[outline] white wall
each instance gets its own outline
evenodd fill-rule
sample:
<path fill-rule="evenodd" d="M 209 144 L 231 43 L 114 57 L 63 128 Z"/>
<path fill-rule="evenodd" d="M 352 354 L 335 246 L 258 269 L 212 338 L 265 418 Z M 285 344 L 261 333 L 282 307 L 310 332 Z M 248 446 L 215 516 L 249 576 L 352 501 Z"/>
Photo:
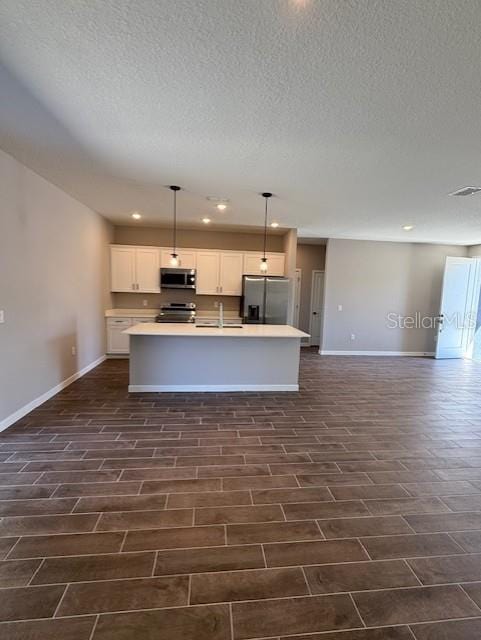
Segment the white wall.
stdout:
<path fill-rule="evenodd" d="M 0 427 L 7 425 L 9 416 L 105 354 L 105 335 L 103 311 L 109 305 L 108 280 L 108 245 L 111 239 L 111 228 L 107 221 L 0 150 L 0 307 L 5 313 L 5 323 L 0 325 Z M 73 345 L 77 355 L 72 356 Z"/>
<path fill-rule="evenodd" d="M 435 331 L 430 329 L 388 329 L 387 315 L 392 312 L 406 316 L 419 312 L 423 315 L 434 316 L 439 313 L 443 271 L 446 256 L 467 256 L 467 248 L 458 246 L 342 240 L 328 240 L 326 260 L 325 307 L 323 342 L 322 351 L 348 351 L 433 352 Z M 338 312 L 338 305 L 342 305 L 343 310 Z M 351 333 L 357 337 L 351 341 Z"/>

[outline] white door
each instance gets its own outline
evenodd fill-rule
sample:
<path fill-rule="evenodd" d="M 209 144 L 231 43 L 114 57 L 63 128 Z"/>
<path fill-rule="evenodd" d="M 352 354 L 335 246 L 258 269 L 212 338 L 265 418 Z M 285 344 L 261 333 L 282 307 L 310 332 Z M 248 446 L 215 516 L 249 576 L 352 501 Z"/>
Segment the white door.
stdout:
<path fill-rule="evenodd" d="M 310 325 L 309 330 L 310 336 L 310 345 L 319 346 L 322 342 L 323 301 L 324 293 L 324 271 L 312 270 L 311 296 L 310 317 Z"/>
<path fill-rule="evenodd" d="M 111 247 L 111 291 L 118 292 L 130 292 L 135 290 L 135 247 Z"/>
<path fill-rule="evenodd" d="M 220 254 L 216 252 L 207 252 L 198 251 L 197 256 L 196 289 L 196 293 L 200 295 L 215 295 L 219 293 L 220 258 Z"/>
<path fill-rule="evenodd" d="M 463 358 L 468 348 L 468 340 L 473 331 L 471 323 L 475 322 L 479 296 L 479 261 L 473 258 L 453 257 L 447 257 L 445 265 L 435 354 L 435 358 Z"/>
<path fill-rule="evenodd" d="M 301 292 L 302 274 L 301 269 L 296 269 L 296 275 L 294 281 L 294 325 L 297 329 L 299 326 L 300 304 Z"/>
<path fill-rule="evenodd" d="M 242 283 L 243 261 L 243 253 L 228 252 L 230 253 L 220 253 L 220 280 L 219 278 L 220 293 L 223 295 L 238 296 L 242 295 Z"/>
<path fill-rule="evenodd" d="M 136 248 L 136 289 L 138 292 L 151 293 L 160 293 L 160 287 L 159 250 L 156 248 Z"/>

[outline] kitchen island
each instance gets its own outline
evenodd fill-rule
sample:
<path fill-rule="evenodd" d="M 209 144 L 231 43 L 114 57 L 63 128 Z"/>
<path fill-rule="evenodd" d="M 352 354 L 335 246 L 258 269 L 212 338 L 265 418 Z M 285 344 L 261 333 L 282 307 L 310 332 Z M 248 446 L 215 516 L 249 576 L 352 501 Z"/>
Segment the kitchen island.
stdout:
<path fill-rule="evenodd" d="M 130 336 L 129 392 L 165 392 L 184 391 L 188 392 L 259 391 L 298 391 L 300 342 L 307 334 L 289 325 L 266 325 L 248 324 L 235 328 L 229 327 L 203 326 L 187 323 L 142 323 L 131 327 L 124 332 Z"/>

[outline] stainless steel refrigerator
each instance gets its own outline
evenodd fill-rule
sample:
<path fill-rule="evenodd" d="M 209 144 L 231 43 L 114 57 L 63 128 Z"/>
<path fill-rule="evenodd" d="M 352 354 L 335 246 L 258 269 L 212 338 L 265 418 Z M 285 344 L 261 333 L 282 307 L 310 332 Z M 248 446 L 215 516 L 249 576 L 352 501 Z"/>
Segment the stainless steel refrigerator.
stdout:
<path fill-rule="evenodd" d="M 241 301 L 241 315 L 243 323 L 262 324 L 287 324 L 288 297 L 289 279 L 284 277 L 270 276 L 257 276 L 245 275 L 243 278 L 243 293 Z"/>

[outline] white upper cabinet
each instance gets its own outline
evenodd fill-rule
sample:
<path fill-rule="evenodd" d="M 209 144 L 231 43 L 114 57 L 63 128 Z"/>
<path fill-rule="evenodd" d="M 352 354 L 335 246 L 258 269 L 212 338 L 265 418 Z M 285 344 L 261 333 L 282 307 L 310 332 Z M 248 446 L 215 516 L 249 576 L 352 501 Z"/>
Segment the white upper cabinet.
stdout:
<path fill-rule="evenodd" d="M 284 254 L 267 253 L 268 264 L 268 268 L 267 275 L 278 276 L 284 276 L 285 272 L 285 258 Z"/>
<path fill-rule="evenodd" d="M 259 253 L 248 253 L 244 254 L 244 258 L 243 273 L 250 275 L 260 275 L 283 276 L 285 267 L 284 262 L 284 254 L 270 253 L 266 254 L 268 269 L 267 274 L 260 271 L 260 263 L 263 255 L 260 251 Z"/>
<path fill-rule="evenodd" d="M 157 248 L 136 248 L 136 289 L 138 292 L 151 293 L 160 293 L 160 280 L 159 251 Z"/>
<path fill-rule="evenodd" d="M 111 291 L 118 292 L 127 292 L 160 293 L 159 255 L 159 249 L 152 247 L 141 247 L 111 246 Z"/>
<path fill-rule="evenodd" d="M 202 295 L 215 295 L 219 294 L 220 254 L 214 251 L 197 251 L 197 258 L 196 285 L 196 293 Z"/>
<path fill-rule="evenodd" d="M 243 265 L 244 253 L 229 252 L 220 254 L 220 260 L 219 281 L 220 293 L 223 295 L 238 296 L 242 295 L 242 285 Z"/>
<path fill-rule="evenodd" d="M 219 295 L 240 296 L 242 293 L 242 278 L 243 260 L 244 254 L 235 252 L 197 251 L 197 258 L 196 287 L 196 293 L 200 295 Z"/>
<path fill-rule="evenodd" d="M 196 269 L 196 293 L 202 295 L 242 296 L 242 274 L 284 276 L 284 253 L 267 253 L 268 271 L 264 274 L 260 272 L 261 252 L 244 252 L 195 249 L 178 249 L 179 269 Z M 111 292 L 160 293 L 160 267 L 169 269 L 172 249 L 165 248 L 118 245 L 111 245 Z"/>
<path fill-rule="evenodd" d="M 135 291 L 135 247 L 111 247 L 111 290 L 117 292 L 130 292 Z"/>
<path fill-rule="evenodd" d="M 195 269 L 197 260 L 197 252 L 193 250 L 183 249 L 176 249 L 179 263 L 178 268 L 187 269 Z M 172 249 L 161 249 L 161 268 L 171 268 L 170 260 L 171 260 Z"/>

